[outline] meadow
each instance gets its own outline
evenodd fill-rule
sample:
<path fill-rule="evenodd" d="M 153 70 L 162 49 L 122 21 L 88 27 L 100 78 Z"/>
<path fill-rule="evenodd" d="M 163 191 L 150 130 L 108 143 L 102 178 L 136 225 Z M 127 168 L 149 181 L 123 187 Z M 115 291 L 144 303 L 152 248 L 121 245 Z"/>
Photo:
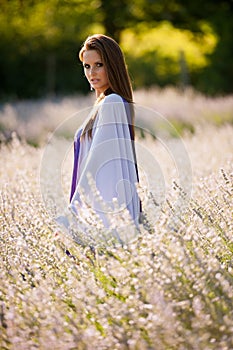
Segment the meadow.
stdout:
<path fill-rule="evenodd" d="M 49 139 L 58 125 L 63 125 L 67 117 L 73 115 L 72 121 L 59 135 L 61 144 L 68 149 L 61 172 L 64 200 L 68 202 L 69 188 L 71 179 L 73 122 L 78 111 L 85 111 L 93 101 L 94 96 L 83 97 L 79 96 L 65 97 L 36 101 L 26 101 L 2 104 L 0 111 L 1 196 L 0 237 L 0 349 L 11 350 L 45 349 L 64 350 L 106 350 L 233 350 L 233 246 L 232 239 L 233 153 L 233 96 L 209 98 L 190 90 L 182 92 L 173 89 L 155 90 L 135 92 L 136 102 L 162 114 L 165 122 L 155 124 L 150 116 L 141 122 L 137 138 L 137 145 L 142 182 L 139 192 L 143 202 L 145 219 L 136 235 L 124 245 L 101 242 L 79 244 L 54 221 L 53 210 L 44 199 L 41 175 L 41 168 Z M 48 171 L 49 178 L 48 189 L 54 181 L 55 167 L 50 164 Z M 174 151 L 180 144 L 185 152 L 187 164 Z M 97 225 L 90 231 L 96 238 L 101 230 Z M 169 125 L 164 138 L 155 136 Z M 148 159 L 152 159 L 152 167 L 142 167 Z M 154 136 L 149 134 L 148 129 L 153 129 Z M 125 222 L 121 230 L 128 230 Z"/>

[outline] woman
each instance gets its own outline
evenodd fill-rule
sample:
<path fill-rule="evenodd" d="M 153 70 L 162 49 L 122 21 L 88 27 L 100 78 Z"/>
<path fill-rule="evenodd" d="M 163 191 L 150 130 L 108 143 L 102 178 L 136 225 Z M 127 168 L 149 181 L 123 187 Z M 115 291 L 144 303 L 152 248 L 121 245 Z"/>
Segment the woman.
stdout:
<path fill-rule="evenodd" d="M 141 204 L 136 189 L 136 184 L 139 180 L 134 145 L 134 121 L 132 89 L 123 54 L 118 44 L 111 38 L 105 35 L 97 34 L 87 38 L 79 54 L 79 58 L 83 64 L 85 76 L 96 94 L 96 102 L 87 120 L 75 135 L 74 146 L 74 162 L 70 201 L 70 209 L 80 217 L 85 216 L 85 212 L 94 212 L 101 220 L 104 226 L 110 228 L 114 226 L 120 217 L 125 219 L 125 215 L 138 226 L 139 215 L 141 210 Z"/>

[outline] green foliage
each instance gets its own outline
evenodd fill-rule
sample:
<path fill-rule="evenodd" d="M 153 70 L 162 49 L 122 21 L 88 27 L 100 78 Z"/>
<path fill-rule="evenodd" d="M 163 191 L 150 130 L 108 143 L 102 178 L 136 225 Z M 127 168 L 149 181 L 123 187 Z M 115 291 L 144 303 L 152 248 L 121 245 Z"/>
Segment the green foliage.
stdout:
<path fill-rule="evenodd" d="M 217 38 L 206 22 L 201 25 L 203 32 L 202 36 L 194 35 L 191 31 L 178 29 L 172 26 L 169 22 L 164 21 L 159 24 L 155 22 L 153 27 L 145 23 L 140 24 L 132 29 L 128 29 L 122 32 L 121 39 L 121 44 L 126 54 L 135 87 L 156 85 L 163 86 L 170 84 L 184 86 L 190 83 L 194 74 L 208 65 L 208 61 L 206 55 L 212 52 L 216 46 Z"/>
<path fill-rule="evenodd" d="M 82 78 L 82 70 L 76 60 L 76 54 L 87 35 L 97 32 L 109 34 L 122 43 L 126 52 L 130 69 L 137 87 L 156 85 L 163 86 L 168 84 L 181 85 L 190 84 L 204 92 L 210 94 L 232 92 L 233 69 L 232 64 L 232 45 L 231 34 L 233 29 L 231 19 L 233 10 L 231 0 L 222 0 L 215 3 L 211 1 L 199 2 L 178 0 L 170 1 L 155 1 L 135 0 L 133 3 L 127 0 L 69 0 L 29 0 L 1 0 L 0 23 L 0 78 L 1 82 L 0 93 L 0 98 L 5 99 L 9 97 L 19 98 L 26 97 L 38 97 L 47 94 L 62 94 L 77 91 L 87 92 L 88 86 Z M 130 32 L 136 40 L 133 49 L 127 37 Z M 167 32 L 161 30 L 163 23 L 167 24 Z M 181 58 L 182 52 L 184 53 L 182 67 Z M 153 42 L 156 37 L 157 45 Z M 148 45 L 152 41 L 152 46 Z"/>
<path fill-rule="evenodd" d="M 0 48 L 2 53 L 0 61 L 1 69 L 1 81 L 0 96 L 12 95 L 18 97 L 37 97 L 52 92 L 67 93 L 77 89 L 82 90 L 84 83 L 80 77 L 82 76 L 81 69 L 77 63 L 76 54 L 82 42 L 88 33 L 86 29 L 93 30 L 91 20 L 98 5 L 95 1 L 89 1 L 87 7 L 87 1 L 83 0 L 64 1 L 60 0 L 41 1 L 29 1 L 31 2 L 12 0 L 14 1 L 2 1 L 2 10 L 0 14 Z M 88 23 L 90 23 L 90 28 L 86 28 Z M 52 83 L 51 79 L 56 79 Z"/>

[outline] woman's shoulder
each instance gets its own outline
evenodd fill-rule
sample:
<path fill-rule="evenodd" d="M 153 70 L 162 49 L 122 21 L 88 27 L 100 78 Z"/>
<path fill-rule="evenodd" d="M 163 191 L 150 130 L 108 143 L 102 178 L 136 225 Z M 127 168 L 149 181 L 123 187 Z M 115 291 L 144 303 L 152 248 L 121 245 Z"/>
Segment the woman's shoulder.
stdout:
<path fill-rule="evenodd" d="M 123 98 L 118 94 L 114 93 L 110 93 L 112 94 L 107 95 L 104 99 L 103 103 L 117 103 L 121 102 L 121 103 L 123 102 Z"/>

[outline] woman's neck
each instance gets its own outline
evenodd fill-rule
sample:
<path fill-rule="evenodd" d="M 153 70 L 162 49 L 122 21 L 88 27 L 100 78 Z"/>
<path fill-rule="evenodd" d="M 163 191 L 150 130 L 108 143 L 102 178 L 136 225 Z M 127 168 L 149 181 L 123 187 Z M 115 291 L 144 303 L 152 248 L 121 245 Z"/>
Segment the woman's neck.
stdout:
<path fill-rule="evenodd" d="M 111 88 L 109 88 L 103 92 L 98 94 L 97 92 L 96 96 L 96 100 L 95 104 L 97 104 L 101 101 L 107 96 L 113 93 L 114 93 Z"/>

